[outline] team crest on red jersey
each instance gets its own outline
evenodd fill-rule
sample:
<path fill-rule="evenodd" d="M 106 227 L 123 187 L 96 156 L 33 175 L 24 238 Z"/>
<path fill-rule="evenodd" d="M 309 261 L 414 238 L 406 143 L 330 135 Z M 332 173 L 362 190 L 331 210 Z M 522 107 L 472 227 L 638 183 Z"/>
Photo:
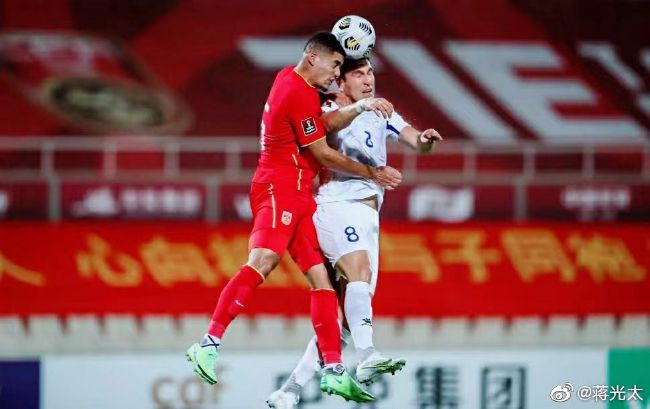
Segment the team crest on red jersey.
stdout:
<path fill-rule="evenodd" d="M 287 211 L 283 211 L 281 218 L 281 221 L 283 224 L 288 226 L 291 222 L 292 218 L 292 213 Z"/>
<path fill-rule="evenodd" d="M 302 120 L 301 122 L 302 126 L 305 136 L 308 136 L 315 133 L 317 129 L 315 121 L 313 117 L 309 117 L 307 118 Z"/>

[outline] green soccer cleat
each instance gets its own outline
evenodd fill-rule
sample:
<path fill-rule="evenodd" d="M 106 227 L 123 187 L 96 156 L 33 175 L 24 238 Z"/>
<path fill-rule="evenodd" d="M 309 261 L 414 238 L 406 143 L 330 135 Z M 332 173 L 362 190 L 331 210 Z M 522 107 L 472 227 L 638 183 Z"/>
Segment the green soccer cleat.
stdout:
<path fill-rule="evenodd" d="M 330 395 L 335 394 L 343 397 L 346 401 L 351 400 L 358 402 L 371 402 L 375 400 L 375 397 L 371 394 L 363 389 L 348 373 L 340 363 L 334 367 L 329 367 L 324 369 L 321 377 L 320 386 L 321 391 Z"/>
<path fill-rule="evenodd" d="M 187 361 L 192 363 L 194 371 L 202 380 L 212 385 L 216 384 L 218 381 L 217 376 L 215 371 L 216 363 L 219 354 L 217 348 L 212 345 L 202 346 L 195 342 L 187 351 L 186 354 Z"/>
<path fill-rule="evenodd" d="M 394 373 L 400 371 L 406 364 L 406 360 L 402 358 L 394 359 L 387 358 L 376 352 L 375 352 L 357 366 L 356 373 L 357 380 L 364 385 L 368 385 L 372 383 L 383 374 L 390 373 L 394 375 Z"/>

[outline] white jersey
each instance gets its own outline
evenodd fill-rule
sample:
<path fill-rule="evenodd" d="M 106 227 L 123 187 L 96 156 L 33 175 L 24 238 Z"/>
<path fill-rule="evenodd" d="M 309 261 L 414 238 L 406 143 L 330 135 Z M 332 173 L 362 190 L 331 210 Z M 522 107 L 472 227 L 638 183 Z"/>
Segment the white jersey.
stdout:
<path fill-rule="evenodd" d="M 338 132 L 328 136 L 327 140 L 329 145 L 351 159 L 361 163 L 375 167 L 386 166 L 387 156 L 386 141 L 390 140 L 397 141 L 403 128 L 409 125 L 397 112 L 393 112 L 390 119 L 381 118 L 371 111 L 365 111 L 358 115 L 349 126 Z M 332 179 L 319 187 L 316 199 L 317 204 L 362 199 L 377 195 L 380 207 L 383 200 L 384 189 L 370 180 L 338 172 L 333 172 Z M 331 102 L 323 106 L 323 111 L 327 112 L 339 108 L 335 103 Z"/>

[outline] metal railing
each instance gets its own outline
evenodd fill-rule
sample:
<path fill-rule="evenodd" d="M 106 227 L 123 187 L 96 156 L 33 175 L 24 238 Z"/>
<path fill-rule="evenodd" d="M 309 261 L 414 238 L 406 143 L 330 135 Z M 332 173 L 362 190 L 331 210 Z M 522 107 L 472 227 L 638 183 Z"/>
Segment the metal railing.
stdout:
<path fill-rule="evenodd" d="M 61 184 L 68 182 L 108 182 L 131 183 L 190 182 L 203 184 L 206 192 L 206 220 L 220 220 L 219 195 L 223 184 L 248 184 L 255 168 L 259 145 L 256 137 L 0 137 L 0 183 L 44 181 L 48 186 L 48 215 L 51 220 L 61 219 Z M 519 220 L 527 218 L 526 190 L 532 184 L 569 184 L 585 182 L 650 185 L 650 143 L 632 146 L 573 145 L 569 146 L 545 145 L 533 142 L 498 145 L 480 145 L 475 143 L 446 140 L 438 146 L 432 155 L 419 155 L 394 143 L 389 145 L 389 163 L 403 171 L 405 185 L 438 184 L 455 186 L 480 185 L 508 185 L 514 188 L 514 218 Z M 200 161 L 215 156 L 220 160 L 203 166 Z M 569 164 L 565 166 L 547 166 L 564 161 Z"/>
<path fill-rule="evenodd" d="M 143 137 L 0 137 L 0 155 L 33 153 L 39 156 L 38 167 L 0 166 L 1 178 L 15 175 L 46 176 L 84 173 L 90 171 L 106 178 L 112 178 L 124 174 L 144 174 L 154 172 L 163 177 L 180 177 L 183 173 L 232 176 L 251 171 L 254 167 L 250 160 L 260 151 L 256 137 Z M 529 180 L 536 178 L 573 178 L 588 180 L 596 178 L 620 177 L 650 180 L 650 144 L 614 146 L 590 145 L 546 145 L 534 142 L 522 142 L 514 144 L 482 145 L 473 142 L 445 141 L 436 148 L 434 157 L 460 157 L 463 165 L 431 169 L 420 166 L 421 156 L 407 149 L 389 144 L 390 160 L 400 159 L 400 167 L 407 180 L 413 178 L 416 183 L 423 176 L 460 178 L 464 181 L 479 182 L 486 177 L 493 178 L 500 175 L 508 178 L 519 177 Z M 69 165 L 59 168 L 56 164 L 56 155 L 83 152 L 100 154 L 101 160 L 98 168 L 77 168 Z M 162 166 L 146 166 L 138 169 L 120 168 L 118 158 L 124 154 L 159 154 L 162 159 Z M 194 154 L 207 154 L 224 155 L 223 166 L 183 168 L 180 159 L 182 155 L 190 157 Z M 604 154 L 621 158 L 636 157 L 640 165 L 635 169 L 599 169 L 597 163 L 598 155 Z M 580 158 L 579 166 L 549 170 L 540 170 L 541 161 L 553 156 Z M 503 168 L 482 169 L 478 161 L 491 159 L 492 163 L 502 162 Z M 247 156 L 250 162 L 245 165 L 242 160 Z M 521 163 L 513 168 L 514 162 Z"/>

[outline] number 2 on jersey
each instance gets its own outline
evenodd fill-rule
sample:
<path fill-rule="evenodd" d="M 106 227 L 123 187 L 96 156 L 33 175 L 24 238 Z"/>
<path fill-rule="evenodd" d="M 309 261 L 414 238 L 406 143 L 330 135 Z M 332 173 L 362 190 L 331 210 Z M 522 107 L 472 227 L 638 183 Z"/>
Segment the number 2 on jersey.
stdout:
<path fill-rule="evenodd" d="M 370 148 L 374 147 L 374 145 L 372 141 L 372 136 L 369 131 L 364 131 L 367 136 L 367 137 L 365 141 L 366 146 L 370 147 Z"/>

